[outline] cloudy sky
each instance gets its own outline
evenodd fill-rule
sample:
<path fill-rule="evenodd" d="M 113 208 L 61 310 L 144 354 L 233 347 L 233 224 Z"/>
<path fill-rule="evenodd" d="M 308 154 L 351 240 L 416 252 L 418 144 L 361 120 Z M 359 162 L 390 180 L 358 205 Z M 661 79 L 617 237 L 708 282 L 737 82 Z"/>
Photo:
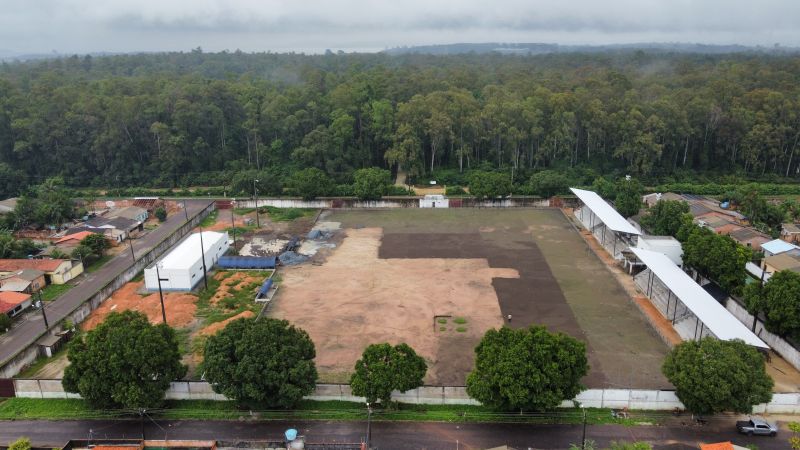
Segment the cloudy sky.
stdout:
<path fill-rule="evenodd" d="M 468 42 L 541 42 L 571 44 L 596 44 L 662 42 L 800 46 L 800 0 L 390 0 L 0 0 L 0 51 L 6 53 L 66 53 L 186 50 L 199 46 L 208 51 L 228 50 L 321 52 L 327 49 L 351 51 L 375 51 L 394 46 Z"/>

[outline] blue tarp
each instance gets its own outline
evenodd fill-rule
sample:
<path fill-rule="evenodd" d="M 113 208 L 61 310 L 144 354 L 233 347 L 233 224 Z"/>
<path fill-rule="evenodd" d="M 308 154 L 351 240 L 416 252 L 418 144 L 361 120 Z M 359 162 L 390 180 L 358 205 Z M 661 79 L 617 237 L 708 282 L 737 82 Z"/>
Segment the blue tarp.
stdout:
<path fill-rule="evenodd" d="M 270 278 L 265 281 L 260 288 L 257 295 L 258 298 L 262 298 L 266 296 L 273 283 L 273 282 L 272 278 Z"/>
<path fill-rule="evenodd" d="M 220 268 L 227 269 L 274 269 L 276 265 L 276 258 L 274 257 L 233 256 L 223 256 L 218 260 L 217 264 Z"/>

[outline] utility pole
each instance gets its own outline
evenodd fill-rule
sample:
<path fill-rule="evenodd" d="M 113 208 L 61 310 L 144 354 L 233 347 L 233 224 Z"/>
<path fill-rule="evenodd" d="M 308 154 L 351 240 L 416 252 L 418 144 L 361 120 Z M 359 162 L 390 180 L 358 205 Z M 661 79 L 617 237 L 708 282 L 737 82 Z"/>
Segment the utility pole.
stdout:
<path fill-rule="evenodd" d="M 161 285 L 161 281 L 166 281 L 169 279 L 163 279 L 160 277 L 159 264 L 161 263 L 156 263 L 156 268 L 158 287 L 161 306 L 162 312 L 163 324 L 167 324 L 163 294 Z"/>
<path fill-rule="evenodd" d="M 187 207 L 186 205 L 186 201 L 184 198 L 182 201 L 183 205 L 184 213 L 185 211 L 185 217 L 187 222 L 187 224 L 189 220 Z"/>
<path fill-rule="evenodd" d="M 586 421 L 587 423 L 586 416 L 586 410 L 584 406 L 581 406 L 583 411 L 583 421 L 581 447 L 582 450 L 585 450 L 586 446 Z"/>
<path fill-rule="evenodd" d="M 370 450 L 371 430 L 371 413 L 372 411 L 371 406 L 369 402 L 366 403 L 368 410 L 367 430 L 366 433 L 366 450 Z"/>
<path fill-rule="evenodd" d="M 136 259 L 132 243 L 132 240 L 129 235 L 128 239 L 129 243 L 129 245 L 132 257 L 134 263 L 136 263 Z"/>
<path fill-rule="evenodd" d="M 204 286 L 207 290 L 208 289 L 207 278 L 207 270 L 205 260 L 205 255 L 203 239 L 203 232 L 202 228 L 198 226 L 199 230 L 200 228 L 200 234 L 199 232 L 200 237 L 201 249 L 201 258 L 203 270 L 203 276 Z"/>
<path fill-rule="evenodd" d="M 259 218 L 258 197 L 256 184 L 260 181 L 258 179 L 254 179 L 254 184 L 253 182 L 254 187 L 254 191 L 255 205 L 256 216 L 257 228 L 260 228 Z"/>
<path fill-rule="evenodd" d="M 147 410 L 139 408 L 139 412 L 140 418 L 141 434 L 141 438 L 143 441 L 147 438 L 145 436 L 144 415 L 146 411 Z"/>
<path fill-rule="evenodd" d="M 41 310 L 43 317 L 45 325 L 46 331 L 49 331 L 49 325 L 45 309 L 45 304 L 42 298 L 41 292 L 37 293 L 39 303 L 41 307 Z"/>
<path fill-rule="evenodd" d="M 236 235 L 233 207 L 231 207 L 231 220 L 232 226 L 231 228 L 233 240 L 233 246 L 235 250 L 236 248 L 236 244 L 235 233 Z"/>

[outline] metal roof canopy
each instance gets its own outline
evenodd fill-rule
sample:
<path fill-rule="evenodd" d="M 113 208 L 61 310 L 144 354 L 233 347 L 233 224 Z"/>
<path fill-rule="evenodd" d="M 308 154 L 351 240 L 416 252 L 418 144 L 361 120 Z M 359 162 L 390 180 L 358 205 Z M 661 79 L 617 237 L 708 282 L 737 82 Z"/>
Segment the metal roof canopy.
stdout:
<path fill-rule="evenodd" d="M 780 239 L 776 239 L 760 245 L 762 249 L 774 255 L 797 249 L 798 247 L 793 244 L 784 241 Z"/>
<path fill-rule="evenodd" d="M 614 231 L 624 233 L 635 235 L 642 234 L 622 216 L 610 205 L 596 193 L 592 191 L 570 188 L 570 189 L 608 228 Z"/>
<path fill-rule="evenodd" d="M 167 255 L 163 257 L 154 264 L 152 264 L 147 268 L 153 268 L 155 265 L 160 263 L 159 269 L 172 269 L 181 270 L 190 269 L 193 265 L 201 260 L 200 252 L 196 251 L 200 248 L 201 242 L 201 234 L 202 232 L 202 255 L 208 254 L 214 246 L 218 244 L 227 234 L 210 231 L 203 231 L 199 233 L 193 233 L 187 237 L 170 251 Z"/>
<path fill-rule="evenodd" d="M 769 347 L 699 285 L 687 274 L 673 263 L 667 256 L 661 253 L 631 247 L 630 249 L 706 327 L 720 340 L 728 340 L 739 339 L 752 346 L 768 349 Z"/>

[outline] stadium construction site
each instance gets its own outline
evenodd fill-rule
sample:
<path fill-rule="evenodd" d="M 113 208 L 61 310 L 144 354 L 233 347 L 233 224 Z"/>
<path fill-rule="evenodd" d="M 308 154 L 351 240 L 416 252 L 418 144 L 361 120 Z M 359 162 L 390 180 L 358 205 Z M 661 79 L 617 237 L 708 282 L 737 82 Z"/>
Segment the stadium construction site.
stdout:
<path fill-rule="evenodd" d="M 580 208 L 423 208 L 307 210 L 282 221 L 263 213 L 253 227 L 253 211 L 219 210 L 214 223 L 204 228 L 204 251 L 206 270 L 193 279 L 189 271 L 186 290 L 162 290 L 167 321 L 184 341 L 190 378 L 198 379 L 203 345 L 207 337 L 237 318 L 262 316 L 284 319 L 308 332 L 315 344 L 320 383 L 347 383 L 357 360 L 367 345 L 382 342 L 410 344 L 428 362 L 427 385 L 463 386 L 474 363 L 474 349 L 487 330 L 504 326 L 521 328 L 539 324 L 585 341 L 591 370 L 582 383 L 589 388 L 616 389 L 672 389 L 660 369 L 670 347 L 684 340 L 710 335 L 723 339 L 737 338 L 766 351 L 770 347 L 715 301 L 713 305 L 689 283 L 694 281 L 660 254 L 645 250 L 629 251 L 640 232 L 592 192 L 576 190 Z M 150 284 L 165 276 L 156 262 L 160 272 L 130 283 L 115 293 L 81 325 L 90 330 L 112 311 L 139 309 L 155 323 L 163 321 L 159 294 Z M 774 353 L 769 364 L 778 392 L 800 391 L 800 373 Z M 60 361 L 37 376 L 57 377 L 66 363 L 62 353 Z M 194 247 L 198 266 L 202 269 L 200 244 Z M 182 266 L 196 268 L 180 258 Z"/>

